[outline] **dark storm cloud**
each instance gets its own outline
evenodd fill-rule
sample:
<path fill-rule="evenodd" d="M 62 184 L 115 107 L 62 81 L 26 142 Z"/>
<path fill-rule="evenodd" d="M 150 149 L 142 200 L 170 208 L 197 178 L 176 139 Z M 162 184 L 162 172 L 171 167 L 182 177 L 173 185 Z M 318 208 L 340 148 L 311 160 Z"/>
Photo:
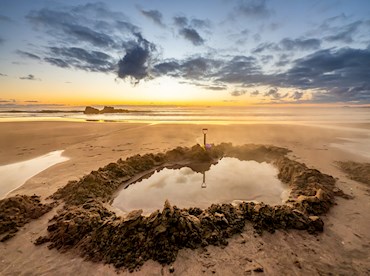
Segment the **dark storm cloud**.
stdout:
<path fill-rule="evenodd" d="M 310 89 L 314 91 L 312 101 L 318 102 L 339 100 L 344 101 L 361 101 L 370 102 L 370 49 L 362 49 L 343 48 L 341 49 L 332 49 L 320 50 L 304 57 L 290 62 L 288 55 L 284 54 L 280 56 L 281 65 L 287 65 L 289 61 L 292 67 L 285 72 L 273 74 L 265 74 L 260 66 L 260 60 L 251 56 L 235 56 L 228 59 L 222 58 L 218 59 L 211 57 L 199 57 L 182 60 L 168 60 L 155 64 L 152 72 L 154 78 L 165 75 L 187 80 L 196 85 L 201 86 L 204 81 L 219 85 L 233 84 L 248 87 L 259 85 L 267 85 L 273 87 L 262 95 L 278 102 L 290 99 L 301 100 L 306 90 Z M 279 88 L 294 88 L 302 90 L 289 94 L 279 92 Z M 255 91 L 250 94 L 254 96 L 261 95 L 259 91 Z"/>
<path fill-rule="evenodd" d="M 30 74 L 28 75 L 23 77 L 19 77 L 19 79 L 24 80 L 34 80 L 32 81 L 37 80 L 41 80 L 37 78 L 32 74 Z"/>
<path fill-rule="evenodd" d="M 31 53 L 19 50 L 17 50 L 16 53 L 22 57 L 28 58 L 36 60 L 40 60 L 41 59 L 38 55 Z"/>
<path fill-rule="evenodd" d="M 323 50 L 316 52 L 301 59 L 296 60 L 293 67 L 286 72 L 285 76 L 288 77 L 291 83 L 304 87 L 320 87 L 341 86 L 351 86 L 357 83 L 361 83 L 363 82 L 370 83 L 370 51 L 366 50 L 346 48 L 343 48 L 338 50 L 332 49 Z"/>
<path fill-rule="evenodd" d="M 236 6 L 236 11 L 244 16 L 249 17 L 247 18 L 262 19 L 268 17 L 272 14 L 272 10 L 267 7 L 266 0 L 245 0 L 243 1 L 239 1 L 239 3 L 237 7 Z"/>
<path fill-rule="evenodd" d="M 278 43 L 269 43 L 267 42 L 259 44 L 252 52 L 253 54 L 261 53 L 265 51 L 292 51 L 296 50 L 300 51 L 315 50 L 319 49 L 321 45 L 321 40 L 313 38 L 307 39 L 299 39 L 301 38 L 296 39 L 284 38 Z"/>
<path fill-rule="evenodd" d="M 321 101 L 337 100 L 346 101 L 366 100 L 370 102 L 370 49 L 361 49 L 343 48 L 338 50 L 334 49 L 321 50 L 295 61 L 292 68 L 286 72 L 275 76 L 275 81 L 277 81 L 282 85 L 289 87 L 295 87 L 303 89 L 318 89 L 327 92 L 323 93 L 318 93 L 314 95 L 314 100 Z"/>
<path fill-rule="evenodd" d="M 78 6 L 61 8 L 57 10 L 53 9 L 43 9 L 30 12 L 27 17 L 30 22 L 38 29 L 42 28 L 47 31 L 50 39 L 49 44 L 58 45 L 62 45 L 57 47 L 48 47 L 44 49 L 45 55 L 39 58 L 52 65 L 64 68 L 71 68 L 94 72 L 115 72 L 121 79 L 131 78 L 135 83 L 150 76 L 150 72 L 153 54 L 156 50 L 156 46 L 144 38 L 141 33 L 140 28 L 130 22 L 124 14 L 119 12 L 114 12 L 108 9 L 106 5 L 102 3 L 94 3 Z M 140 11 L 146 16 L 158 23 L 161 23 L 161 14 L 156 11 Z"/>
<path fill-rule="evenodd" d="M 44 60 L 49 63 L 63 68 L 73 67 L 79 69 L 87 71 L 96 72 L 110 72 L 114 69 L 114 65 L 112 61 L 112 57 L 102 52 L 96 51 L 89 51 L 81 48 L 75 47 L 50 47 L 49 50 L 53 57 L 46 57 Z"/>
<path fill-rule="evenodd" d="M 163 21 L 163 16 L 161 12 L 157 10 L 150 10 L 146 11 L 144 10 L 140 10 L 140 11 L 143 15 L 151 20 L 158 25 L 163 27 L 164 25 L 162 19 Z"/>
<path fill-rule="evenodd" d="M 155 50 L 155 45 L 143 38 L 140 34 L 135 34 L 137 35 L 137 39 L 126 44 L 126 53 L 124 57 L 118 62 L 118 77 L 124 79 L 130 78 L 136 83 L 143 79 L 150 77 L 150 73 L 152 54 Z"/>
<path fill-rule="evenodd" d="M 204 44 L 204 40 L 195 29 L 189 28 L 182 28 L 179 32 L 182 36 L 193 44 L 193 45 L 198 46 Z"/>

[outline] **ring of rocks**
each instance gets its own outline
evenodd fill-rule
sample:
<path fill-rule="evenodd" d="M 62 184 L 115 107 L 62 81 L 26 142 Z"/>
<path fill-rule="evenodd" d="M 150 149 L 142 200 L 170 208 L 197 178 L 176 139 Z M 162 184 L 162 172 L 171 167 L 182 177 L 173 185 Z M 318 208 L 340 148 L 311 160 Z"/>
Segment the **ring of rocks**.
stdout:
<path fill-rule="evenodd" d="M 179 147 L 164 153 L 137 155 L 107 165 L 83 177 L 78 181 L 71 181 L 50 197 L 56 201 L 64 203 L 64 207 L 49 222 L 47 235 L 36 239 L 36 246 L 47 242 L 49 248 L 55 248 L 62 251 L 74 250 L 89 260 L 112 264 L 118 268 L 123 267 L 131 271 L 139 268 L 146 261 L 151 259 L 163 264 L 169 264 L 175 261 L 178 251 L 182 248 L 189 248 L 193 249 L 209 245 L 224 246 L 228 244 L 227 239 L 233 235 L 242 232 L 247 222 L 260 234 L 264 231 L 273 232 L 277 229 L 292 229 L 305 230 L 312 234 L 323 231 L 324 223 L 319 216 L 326 213 L 334 203 L 335 195 L 344 196 L 343 192 L 335 187 L 335 179 L 315 169 L 308 168 L 305 164 L 287 158 L 289 150 L 275 146 L 251 145 L 235 146 L 223 143 L 206 150 L 198 145 L 191 148 Z M 180 209 L 166 201 L 162 211 L 158 210 L 147 216 L 142 216 L 142 210 L 133 211 L 123 218 L 111 211 L 108 204 L 113 198 L 118 189 L 129 185 L 131 180 L 140 175 L 144 175 L 168 167 L 180 167 L 187 166 L 195 169 L 200 166 L 210 166 L 223 157 L 232 157 L 244 160 L 267 161 L 278 168 L 278 178 L 289 186 L 291 192 L 288 200 L 282 205 L 270 206 L 263 203 L 243 202 L 236 204 L 212 204 L 208 209 L 201 209 L 196 207 Z"/>

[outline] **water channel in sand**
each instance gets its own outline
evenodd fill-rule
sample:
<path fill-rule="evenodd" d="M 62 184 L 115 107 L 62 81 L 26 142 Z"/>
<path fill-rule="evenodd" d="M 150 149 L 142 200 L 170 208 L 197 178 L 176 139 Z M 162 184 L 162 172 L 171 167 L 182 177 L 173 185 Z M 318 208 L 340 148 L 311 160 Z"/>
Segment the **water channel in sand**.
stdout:
<path fill-rule="evenodd" d="M 179 169 L 164 169 L 155 173 L 148 178 L 132 184 L 125 189 L 122 189 L 112 203 L 113 206 L 125 212 L 137 209 L 143 209 L 144 214 L 148 214 L 158 209 L 162 209 L 166 198 L 171 204 L 181 208 L 194 207 L 207 208 L 213 203 L 231 203 L 237 201 L 256 201 L 274 205 L 282 204 L 287 198 L 289 193 L 288 186 L 280 181 L 277 177 L 278 171 L 273 165 L 265 162 L 259 163 L 255 161 L 241 161 L 235 158 L 226 157 L 221 159 L 217 164 L 211 166 L 209 170 L 202 173 L 198 173 L 187 167 Z"/>
<path fill-rule="evenodd" d="M 24 161 L 6 165 L 0 166 L 0 199 L 4 198 L 7 194 L 19 187 L 23 185 L 28 179 L 55 164 L 68 160 L 69 158 L 62 156 L 63 150 L 54 151 L 39 157 Z"/>

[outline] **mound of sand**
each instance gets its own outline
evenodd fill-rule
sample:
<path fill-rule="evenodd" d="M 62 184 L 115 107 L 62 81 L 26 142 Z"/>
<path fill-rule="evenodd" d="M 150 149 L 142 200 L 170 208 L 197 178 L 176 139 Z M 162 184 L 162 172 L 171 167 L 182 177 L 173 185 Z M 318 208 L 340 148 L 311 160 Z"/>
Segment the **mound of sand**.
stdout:
<path fill-rule="evenodd" d="M 346 173 L 348 177 L 356 181 L 362 182 L 362 183 L 370 185 L 370 163 L 360 163 L 348 161 L 349 162 L 337 162 L 338 166 L 339 165 L 340 169 Z"/>

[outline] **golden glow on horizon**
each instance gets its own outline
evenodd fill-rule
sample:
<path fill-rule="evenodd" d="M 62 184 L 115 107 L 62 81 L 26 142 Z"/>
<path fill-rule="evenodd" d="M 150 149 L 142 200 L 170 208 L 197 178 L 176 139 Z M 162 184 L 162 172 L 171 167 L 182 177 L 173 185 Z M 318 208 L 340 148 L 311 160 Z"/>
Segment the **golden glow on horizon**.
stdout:
<path fill-rule="evenodd" d="M 272 88 L 264 86 L 247 89 L 248 91 L 257 90 L 262 91 L 260 95 L 252 97 L 247 93 L 238 97 L 230 95 L 234 89 L 219 91 L 212 91 L 189 84 L 181 83 L 174 79 L 169 77 L 164 77 L 154 80 L 144 81 L 135 86 L 127 81 L 120 80 L 114 81 L 113 75 L 106 75 L 95 73 L 82 72 L 75 74 L 62 72 L 58 69 L 51 67 L 51 71 L 53 71 L 52 78 L 48 80 L 37 80 L 31 81 L 14 78 L 6 78 L 2 80 L 1 96 L 0 100 L 7 100 L 11 103 L 20 104 L 58 104 L 75 106 L 96 105 L 171 105 L 196 106 L 297 106 L 293 98 L 288 97 L 284 103 L 276 103 L 273 98 L 268 98 L 264 97 L 264 92 Z M 350 105 L 345 103 L 309 104 L 302 103 L 298 106 L 317 106 L 328 107 Z M 294 93 L 294 89 L 290 89 L 278 88 L 281 95 Z M 306 93 L 302 100 L 308 100 L 312 97 L 312 93 Z"/>

